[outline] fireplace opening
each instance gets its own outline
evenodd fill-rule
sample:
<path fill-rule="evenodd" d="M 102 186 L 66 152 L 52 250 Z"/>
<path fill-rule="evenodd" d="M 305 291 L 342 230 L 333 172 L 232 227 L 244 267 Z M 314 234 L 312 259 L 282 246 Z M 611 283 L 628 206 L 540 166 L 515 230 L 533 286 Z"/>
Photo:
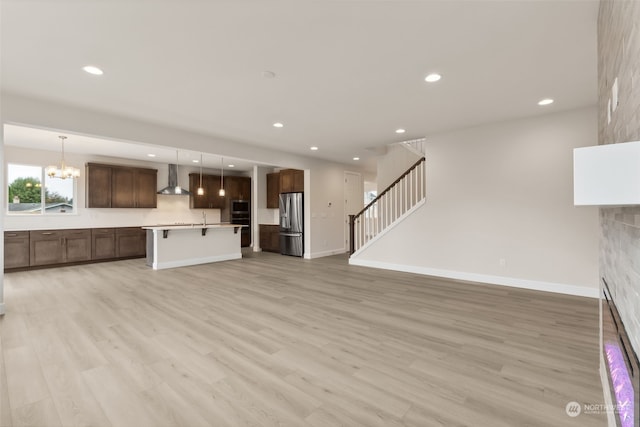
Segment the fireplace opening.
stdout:
<path fill-rule="evenodd" d="M 603 350 L 611 393 L 615 409 L 615 415 L 617 426 L 622 427 L 640 427 L 640 365 L 636 354 L 632 347 L 626 330 L 611 296 L 611 292 L 605 279 L 603 278 L 602 318 L 603 324 Z"/>

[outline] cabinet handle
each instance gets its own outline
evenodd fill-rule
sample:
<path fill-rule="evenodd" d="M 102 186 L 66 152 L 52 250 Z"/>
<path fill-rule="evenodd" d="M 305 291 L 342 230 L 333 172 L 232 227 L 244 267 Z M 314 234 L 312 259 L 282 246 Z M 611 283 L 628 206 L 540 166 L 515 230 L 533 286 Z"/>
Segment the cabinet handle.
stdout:
<path fill-rule="evenodd" d="M 17 234 L 13 233 L 7 233 L 7 235 L 6 233 L 7 237 L 17 237 Z"/>
<path fill-rule="evenodd" d="M 52 232 L 43 232 L 40 234 L 45 235 L 51 235 L 54 233 Z"/>

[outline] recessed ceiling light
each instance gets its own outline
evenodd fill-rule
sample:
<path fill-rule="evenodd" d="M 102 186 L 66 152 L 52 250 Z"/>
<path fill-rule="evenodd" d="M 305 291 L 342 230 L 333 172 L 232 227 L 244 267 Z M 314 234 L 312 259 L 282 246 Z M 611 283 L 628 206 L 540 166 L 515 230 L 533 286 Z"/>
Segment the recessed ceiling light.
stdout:
<path fill-rule="evenodd" d="M 358 157 L 353 157 L 353 160 L 356 161 L 357 161 L 361 159 Z"/>
<path fill-rule="evenodd" d="M 396 129 L 395 132 L 395 133 L 400 134 L 405 133 L 405 129 L 399 128 L 400 129 Z"/>
<path fill-rule="evenodd" d="M 233 164 L 229 164 L 228 166 L 229 168 L 233 168 L 236 166 Z"/>
<path fill-rule="evenodd" d="M 547 98 L 545 99 L 543 99 L 538 102 L 538 105 L 543 106 L 549 105 L 553 103 L 554 101 L 553 99 Z"/>
<path fill-rule="evenodd" d="M 88 73 L 95 75 L 103 75 L 103 71 L 99 68 L 95 66 L 89 65 L 83 67 L 83 70 Z"/>
<path fill-rule="evenodd" d="M 281 124 L 283 123 L 277 122 L 273 124 L 273 127 L 280 128 L 281 128 L 285 125 Z"/>
<path fill-rule="evenodd" d="M 199 163 L 199 160 L 193 159 L 192 162 L 195 163 Z"/>
<path fill-rule="evenodd" d="M 309 150 L 316 151 L 319 149 L 317 146 L 313 146 L 309 148 L 311 149 Z"/>
<path fill-rule="evenodd" d="M 428 82 L 436 82 L 438 81 L 443 77 L 439 74 L 435 73 L 431 73 L 425 77 L 425 81 Z"/>
<path fill-rule="evenodd" d="M 148 157 L 156 157 L 156 155 L 154 154 L 147 154 Z"/>

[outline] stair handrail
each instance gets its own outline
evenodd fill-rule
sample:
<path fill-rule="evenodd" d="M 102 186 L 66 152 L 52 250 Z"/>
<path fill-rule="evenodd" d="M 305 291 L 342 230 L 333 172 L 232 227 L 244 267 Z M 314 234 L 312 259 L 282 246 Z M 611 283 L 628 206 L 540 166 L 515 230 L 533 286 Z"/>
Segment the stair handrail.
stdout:
<path fill-rule="evenodd" d="M 419 166 L 427 159 L 423 156 L 408 169 L 392 183 L 388 186 L 359 212 L 353 215 L 349 215 L 350 235 L 349 243 L 350 245 L 350 254 L 353 254 L 355 250 L 354 234 L 354 225 L 357 218 L 363 214 L 381 198 L 392 189 L 415 169 Z"/>
<path fill-rule="evenodd" d="M 423 162 L 427 159 L 423 156 L 407 170 L 381 193 L 364 207 L 361 211 L 354 215 L 350 215 L 356 219 L 360 216 L 368 209 L 373 205 L 383 196 L 388 192 L 405 177 L 408 175 Z"/>

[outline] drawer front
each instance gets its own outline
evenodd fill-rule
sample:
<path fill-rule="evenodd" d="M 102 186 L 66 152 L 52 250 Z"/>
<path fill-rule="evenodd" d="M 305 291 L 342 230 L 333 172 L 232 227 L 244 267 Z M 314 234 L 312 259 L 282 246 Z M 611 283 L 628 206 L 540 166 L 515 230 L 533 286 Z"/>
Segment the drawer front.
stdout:
<path fill-rule="evenodd" d="M 63 230 L 34 230 L 30 232 L 30 237 L 31 241 L 38 240 L 53 240 L 60 239 L 63 235 Z"/>
<path fill-rule="evenodd" d="M 5 240 L 15 239 L 19 240 L 27 238 L 28 240 L 29 236 L 29 231 L 6 231 L 5 230 L 4 235 Z"/>
<path fill-rule="evenodd" d="M 114 234 L 115 232 L 115 228 L 95 228 L 91 230 L 92 235 L 107 235 Z"/>

